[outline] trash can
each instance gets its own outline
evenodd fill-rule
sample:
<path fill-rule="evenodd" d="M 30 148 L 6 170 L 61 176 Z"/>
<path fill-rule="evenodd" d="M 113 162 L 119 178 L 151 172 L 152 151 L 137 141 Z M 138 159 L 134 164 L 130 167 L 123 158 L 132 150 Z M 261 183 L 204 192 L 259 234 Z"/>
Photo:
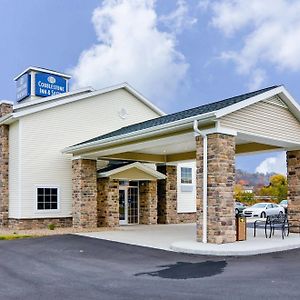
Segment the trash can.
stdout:
<path fill-rule="evenodd" d="M 247 230 L 247 226 L 246 217 L 238 216 L 236 216 L 236 241 L 242 241 L 246 240 Z"/>

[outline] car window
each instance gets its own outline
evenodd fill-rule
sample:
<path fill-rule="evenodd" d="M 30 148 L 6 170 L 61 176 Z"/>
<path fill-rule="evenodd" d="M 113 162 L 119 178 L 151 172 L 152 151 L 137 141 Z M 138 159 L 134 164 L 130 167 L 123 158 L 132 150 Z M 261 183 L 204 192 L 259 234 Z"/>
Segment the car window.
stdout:
<path fill-rule="evenodd" d="M 267 204 L 259 203 L 252 206 L 254 208 L 264 208 L 266 205 Z"/>
<path fill-rule="evenodd" d="M 267 207 L 268 209 L 273 207 L 273 205 L 272 204 L 268 204 Z"/>

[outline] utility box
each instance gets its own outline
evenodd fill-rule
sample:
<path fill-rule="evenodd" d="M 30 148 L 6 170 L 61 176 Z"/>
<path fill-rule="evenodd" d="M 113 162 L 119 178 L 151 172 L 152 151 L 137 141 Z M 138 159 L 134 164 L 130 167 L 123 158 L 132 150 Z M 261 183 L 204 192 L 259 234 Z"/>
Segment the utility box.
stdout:
<path fill-rule="evenodd" d="M 242 241 L 246 240 L 247 234 L 247 226 L 246 217 L 237 216 L 236 219 L 236 241 Z"/>

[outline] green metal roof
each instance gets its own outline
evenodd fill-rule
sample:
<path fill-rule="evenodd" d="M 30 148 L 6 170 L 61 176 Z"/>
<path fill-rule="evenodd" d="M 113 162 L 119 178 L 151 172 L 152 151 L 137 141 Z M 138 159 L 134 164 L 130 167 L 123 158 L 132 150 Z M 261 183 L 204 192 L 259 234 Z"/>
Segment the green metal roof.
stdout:
<path fill-rule="evenodd" d="M 198 116 L 207 113 L 217 111 L 224 108 L 240 102 L 263 93 L 276 88 L 279 86 L 271 86 L 266 88 L 240 95 L 229 98 L 219 101 L 207 104 L 193 108 L 166 115 L 152 119 L 139 123 L 133 124 L 108 133 L 83 142 L 75 145 L 74 146 L 82 145 L 97 141 L 103 140 L 108 138 L 120 136 L 130 133 L 165 124 L 195 116 Z"/>

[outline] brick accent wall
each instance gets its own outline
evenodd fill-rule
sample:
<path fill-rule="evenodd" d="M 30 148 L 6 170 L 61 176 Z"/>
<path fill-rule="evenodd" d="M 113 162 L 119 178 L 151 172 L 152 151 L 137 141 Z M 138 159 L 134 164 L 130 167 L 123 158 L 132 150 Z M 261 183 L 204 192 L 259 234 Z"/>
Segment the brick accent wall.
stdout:
<path fill-rule="evenodd" d="M 142 181 L 139 185 L 139 192 L 140 210 L 140 214 L 139 223 L 142 224 L 146 224 L 148 225 L 153 224 L 157 224 L 157 182 L 155 181 Z"/>
<path fill-rule="evenodd" d="M 235 221 L 233 192 L 235 181 L 235 137 L 223 134 L 212 134 L 208 136 L 208 183 L 207 187 L 208 193 L 208 242 L 218 244 L 234 242 L 236 240 Z M 203 196 L 202 192 L 203 172 L 203 142 L 202 137 L 197 136 L 196 141 L 197 189 L 197 238 L 200 242 L 202 239 L 202 223 L 203 213 L 202 200 Z"/>
<path fill-rule="evenodd" d="M 162 180 L 158 180 L 158 224 L 176 224 L 178 220 L 177 211 L 177 166 L 161 165 L 157 167 L 157 170 L 167 176 L 167 178 Z"/>
<path fill-rule="evenodd" d="M 292 225 L 290 229 L 291 232 L 299 232 L 299 228 L 294 228 L 293 226 L 300 226 L 300 150 L 295 151 L 287 151 L 287 169 L 288 191 L 288 216 L 290 225 Z"/>
<path fill-rule="evenodd" d="M 93 228 L 97 227 L 97 186 L 96 161 L 94 160 L 82 159 L 72 160 L 72 195 L 73 201 L 72 205 L 73 217 L 73 227 L 82 228 Z"/>
<path fill-rule="evenodd" d="M 107 178 L 98 178 L 97 182 L 98 194 L 97 200 L 98 204 L 97 208 L 98 214 L 98 226 L 110 227 L 114 227 L 119 226 L 119 181 Z"/>
<path fill-rule="evenodd" d="M 8 183 L 9 177 L 8 179 L 9 173 L 8 169 L 9 153 L 9 125 L 0 125 L 0 228 L 1 226 L 5 227 L 8 226 L 9 202 L 9 188 Z M 5 103 L 0 103 L 0 117 L 10 113 L 13 111 L 13 105 Z"/>
<path fill-rule="evenodd" d="M 13 219 L 11 217 L 8 221 L 8 228 L 18 230 L 42 229 L 48 228 L 49 223 L 50 224 L 54 224 L 57 228 L 61 228 L 72 227 L 72 217 L 68 217 L 64 218 L 52 218 L 32 219 Z"/>

